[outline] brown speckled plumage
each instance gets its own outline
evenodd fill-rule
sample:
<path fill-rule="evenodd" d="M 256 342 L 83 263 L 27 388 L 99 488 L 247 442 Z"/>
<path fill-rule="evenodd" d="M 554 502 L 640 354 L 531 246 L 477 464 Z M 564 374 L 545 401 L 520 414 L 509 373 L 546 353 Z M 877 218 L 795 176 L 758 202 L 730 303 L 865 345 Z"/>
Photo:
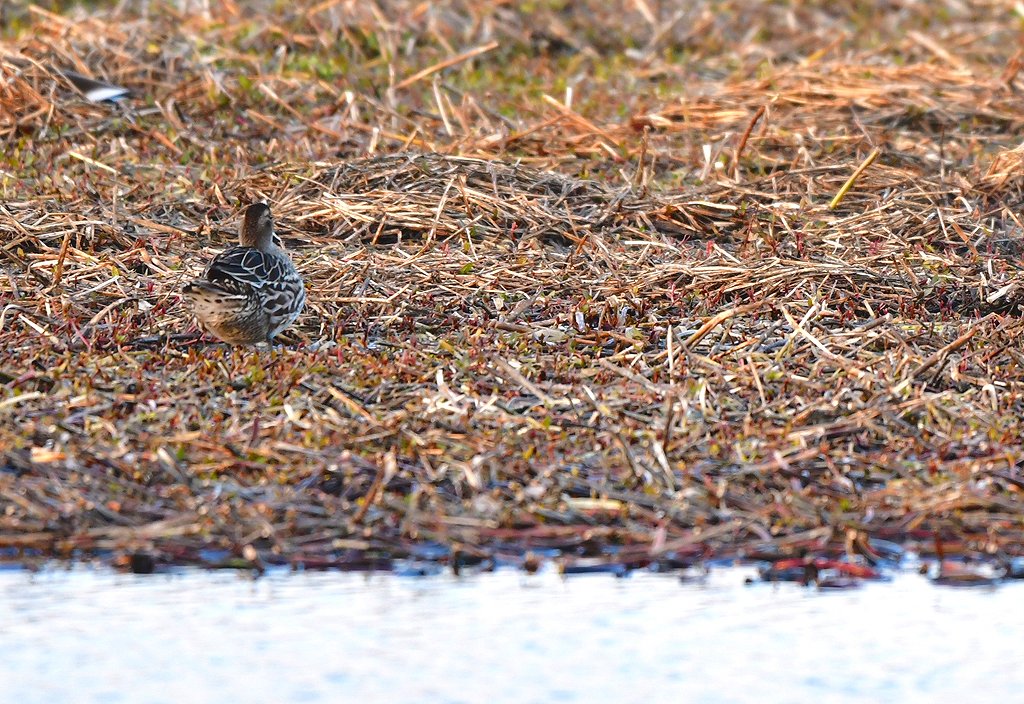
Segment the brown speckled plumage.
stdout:
<path fill-rule="evenodd" d="M 234 344 L 272 343 L 273 338 L 296 320 L 305 303 L 305 289 L 302 279 L 288 255 L 275 241 L 270 208 L 260 202 L 249 206 L 245 212 L 238 245 L 219 254 L 209 264 L 201 277 L 186 285 L 183 292 L 192 302 L 196 315 L 205 328 L 223 341 Z"/>

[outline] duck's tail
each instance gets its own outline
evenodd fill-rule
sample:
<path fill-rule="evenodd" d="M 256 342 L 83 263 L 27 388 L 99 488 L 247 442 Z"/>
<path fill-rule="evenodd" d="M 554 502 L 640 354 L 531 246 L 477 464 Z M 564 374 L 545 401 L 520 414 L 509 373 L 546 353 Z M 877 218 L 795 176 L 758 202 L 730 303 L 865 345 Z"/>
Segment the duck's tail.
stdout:
<path fill-rule="evenodd" d="M 203 279 L 197 279 L 184 286 L 182 291 L 185 296 L 192 300 L 200 317 L 207 315 L 213 315 L 218 317 L 235 313 L 245 308 L 248 301 L 246 295 L 222 286 L 218 283 Z"/>

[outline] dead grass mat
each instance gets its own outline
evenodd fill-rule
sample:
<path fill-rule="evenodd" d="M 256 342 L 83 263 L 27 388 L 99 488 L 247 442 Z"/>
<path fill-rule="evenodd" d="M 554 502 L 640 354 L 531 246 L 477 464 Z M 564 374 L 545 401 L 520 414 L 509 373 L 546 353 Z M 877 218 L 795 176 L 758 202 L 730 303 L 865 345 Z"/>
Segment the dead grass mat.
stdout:
<path fill-rule="evenodd" d="M 564 563 L 681 564 L 711 556 L 825 556 L 880 563 L 889 540 L 934 554 L 1004 562 L 1021 553 L 1021 448 L 1020 256 L 1022 184 L 1020 56 L 992 50 L 1003 6 L 955 7 L 938 26 L 908 9 L 872 44 L 857 29 L 861 17 L 795 7 L 799 26 L 725 2 L 679 18 L 630 3 L 623 17 L 546 8 L 512 11 L 500 3 L 416 5 L 396 2 L 357 12 L 340 3 L 301 6 L 264 20 L 245 18 L 231 2 L 205 16 L 158 6 L 147 15 L 61 14 L 23 5 L 0 51 L 0 134 L 9 155 L 0 166 L 0 547 L 8 558 L 151 555 L 159 562 L 378 567 L 408 555 L 462 564 L 485 559 L 532 563 L 531 551 L 555 550 Z M 231 349 L 203 340 L 181 302 L 180 286 L 232 237 L 239 203 L 268 199 L 309 286 L 309 308 L 281 350 Z M 117 107 L 86 102 L 53 67 L 94 75 L 132 88 L 135 98 Z M 570 75 L 588 76 L 574 103 L 555 90 Z M 751 41 L 746 26 L 775 28 Z"/>

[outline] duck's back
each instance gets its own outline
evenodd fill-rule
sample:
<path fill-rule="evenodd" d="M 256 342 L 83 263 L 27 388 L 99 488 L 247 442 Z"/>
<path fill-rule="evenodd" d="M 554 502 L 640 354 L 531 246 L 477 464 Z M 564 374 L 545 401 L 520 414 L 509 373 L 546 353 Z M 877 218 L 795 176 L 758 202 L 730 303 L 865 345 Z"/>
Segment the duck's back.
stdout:
<path fill-rule="evenodd" d="M 197 314 L 214 334 L 229 342 L 246 343 L 269 341 L 296 320 L 305 303 L 305 290 L 302 280 L 287 254 L 276 246 L 266 251 L 252 247 L 235 246 L 217 255 L 210 263 L 201 278 L 185 289 L 195 302 Z"/>

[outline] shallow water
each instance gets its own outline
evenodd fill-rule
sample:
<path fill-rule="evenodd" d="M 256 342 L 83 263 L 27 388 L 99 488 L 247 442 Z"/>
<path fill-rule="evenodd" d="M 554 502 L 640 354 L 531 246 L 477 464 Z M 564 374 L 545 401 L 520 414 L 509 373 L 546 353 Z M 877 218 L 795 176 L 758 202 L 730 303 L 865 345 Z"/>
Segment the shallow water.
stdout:
<path fill-rule="evenodd" d="M 0 701 L 7 702 L 504 702 L 867 702 L 1015 701 L 1024 696 L 1022 584 L 1010 583 L 994 589 L 940 589 L 914 573 L 849 591 L 824 593 L 792 584 L 743 584 L 752 569 L 714 569 L 704 584 L 683 584 L 676 576 L 639 573 L 621 580 L 607 575 L 576 576 L 565 580 L 550 572 L 530 577 L 512 570 L 466 577 L 404 577 L 387 574 L 273 573 L 255 581 L 231 572 L 185 571 L 169 575 L 135 576 L 79 567 L 69 571 L 0 571 Z"/>

